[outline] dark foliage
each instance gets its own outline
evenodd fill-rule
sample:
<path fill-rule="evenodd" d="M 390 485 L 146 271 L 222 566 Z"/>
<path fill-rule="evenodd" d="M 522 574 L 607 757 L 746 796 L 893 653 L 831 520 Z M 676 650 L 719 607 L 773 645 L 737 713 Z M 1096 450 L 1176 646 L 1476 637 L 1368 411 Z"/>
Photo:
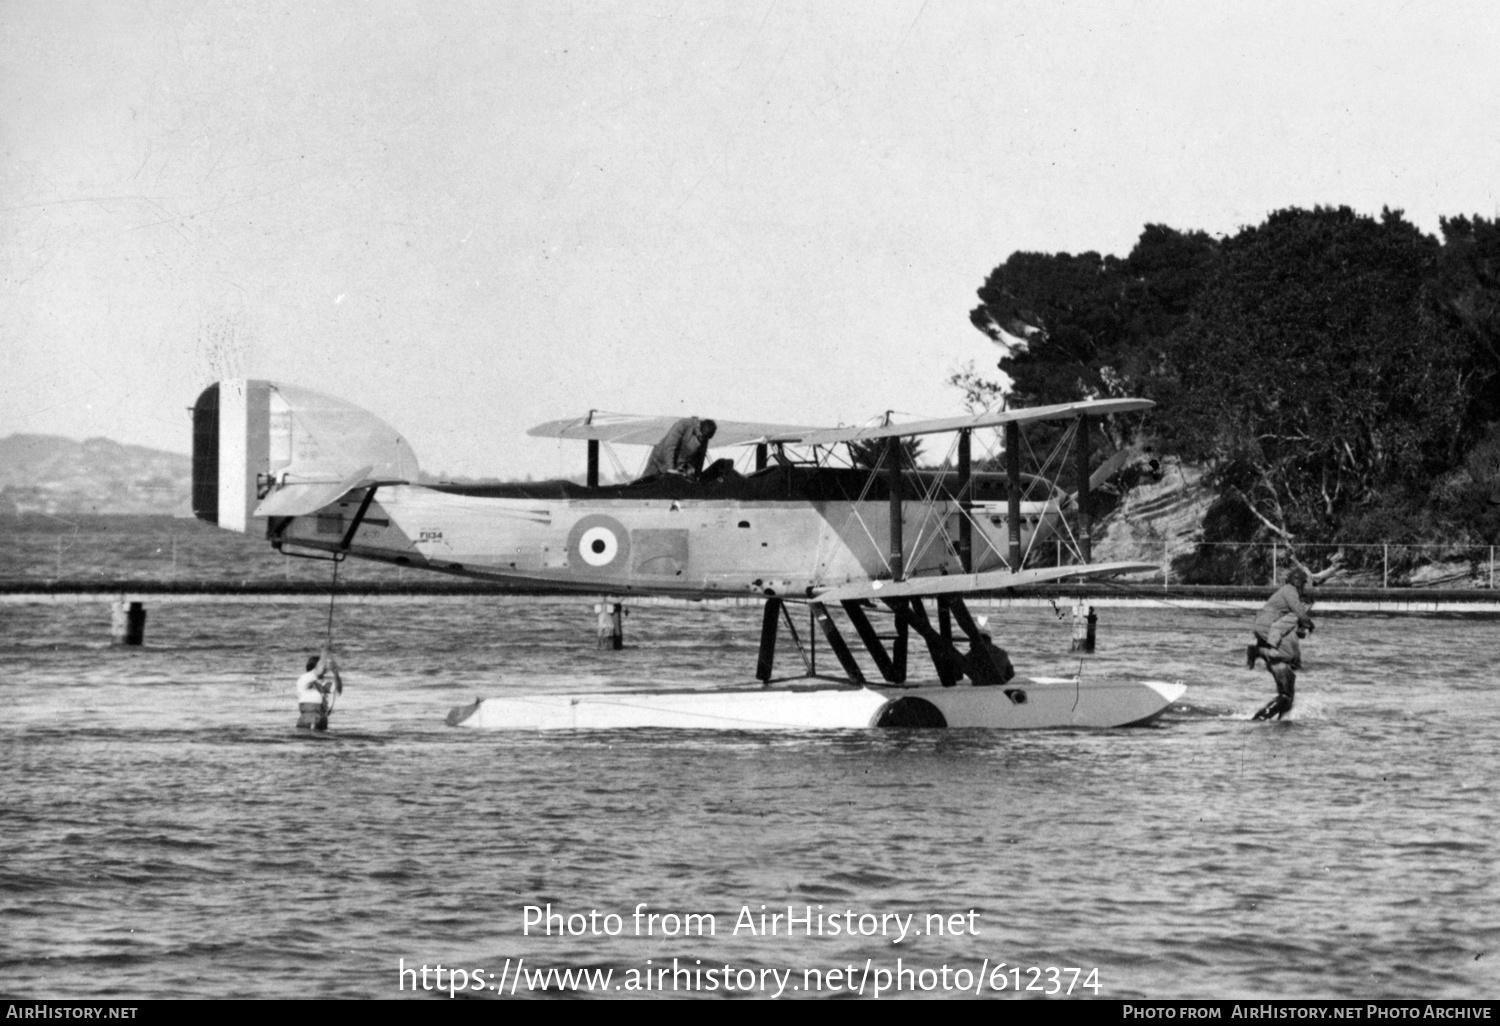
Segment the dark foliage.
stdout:
<path fill-rule="evenodd" d="M 1009 349 L 998 367 L 1014 380 L 1014 401 L 1026 405 L 1132 393 L 1157 400 L 1148 428 L 1163 451 L 1206 465 L 1220 497 L 1204 528 L 1216 541 L 1295 540 L 1299 543 L 1496 539 L 1500 522 L 1500 434 L 1489 427 L 1500 415 L 1500 225 L 1478 218 L 1444 219 L 1441 243 L 1388 209 L 1377 219 L 1342 208 L 1285 209 L 1225 240 L 1148 225 L 1129 256 L 1016 253 L 988 276 L 970 320 Z M 1235 558 L 1225 549 L 1186 567 L 1189 576 L 1222 578 Z M 1110 425 L 1095 444 L 1101 455 L 1142 431 L 1140 420 Z M 971 372 L 953 378 L 976 401 L 993 397 L 999 386 Z M 1496 471 L 1469 457 L 1491 438 Z"/>
<path fill-rule="evenodd" d="M 848 452 L 852 466 L 863 469 L 877 469 L 887 465 L 884 462 L 888 444 L 887 439 L 877 439 L 869 441 L 847 443 Z M 905 469 L 917 468 L 921 452 L 921 438 L 910 437 L 899 440 L 901 449 L 900 466 Z"/>

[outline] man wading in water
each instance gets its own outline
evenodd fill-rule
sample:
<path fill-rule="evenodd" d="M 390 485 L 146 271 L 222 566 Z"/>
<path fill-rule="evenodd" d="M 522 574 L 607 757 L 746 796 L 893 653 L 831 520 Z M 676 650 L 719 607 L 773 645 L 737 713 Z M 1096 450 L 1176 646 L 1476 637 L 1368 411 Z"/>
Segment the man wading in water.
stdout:
<path fill-rule="evenodd" d="M 307 660 L 306 671 L 297 681 L 296 689 L 299 711 L 297 728 L 327 731 L 328 718 L 337 695 L 341 695 L 343 687 L 337 664 L 330 651 L 326 646 L 321 655 L 310 655 Z M 331 681 L 326 679 L 329 672 L 333 676 Z"/>
<path fill-rule="evenodd" d="M 1295 567 L 1287 573 L 1284 585 L 1270 598 L 1257 615 L 1254 625 L 1255 640 L 1246 650 L 1247 668 L 1254 669 L 1258 660 L 1264 659 L 1276 685 L 1277 696 L 1254 715 L 1253 720 L 1280 719 L 1292 709 L 1295 693 L 1296 671 L 1302 668 L 1299 641 L 1315 630 L 1310 614 L 1312 599 L 1309 592 L 1311 585 L 1320 583 L 1336 572 L 1340 561 L 1336 558 L 1326 570 L 1310 578 L 1304 567 Z"/>

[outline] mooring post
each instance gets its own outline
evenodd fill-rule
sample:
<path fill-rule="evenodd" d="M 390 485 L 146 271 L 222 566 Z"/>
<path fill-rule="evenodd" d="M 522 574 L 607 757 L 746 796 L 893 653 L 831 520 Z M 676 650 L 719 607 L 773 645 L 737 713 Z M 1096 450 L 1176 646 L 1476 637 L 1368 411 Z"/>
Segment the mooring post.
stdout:
<path fill-rule="evenodd" d="M 619 650 L 623 648 L 623 620 L 624 612 L 623 603 L 614 601 L 606 596 L 594 609 L 597 615 L 597 648 L 604 649 Z"/>
<path fill-rule="evenodd" d="M 1097 617 L 1092 606 L 1086 607 L 1081 601 L 1076 603 L 1073 609 L 1073 630 L 1071 652 L 1093 653 L 1095 649 Z"/>
<path fill-rule="evenodd" d="M 143 644 L 146 611 L 142 602 L 128 602 L 122 597 L 113 603 L 112 609 L 111 628 L 112 642 L 117 645 L 138 646 Z"/>

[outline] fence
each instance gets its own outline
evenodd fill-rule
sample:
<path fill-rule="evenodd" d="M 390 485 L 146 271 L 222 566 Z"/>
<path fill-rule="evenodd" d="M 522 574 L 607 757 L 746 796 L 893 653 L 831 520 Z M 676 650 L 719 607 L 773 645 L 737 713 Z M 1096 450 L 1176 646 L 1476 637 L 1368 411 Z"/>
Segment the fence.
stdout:
<path fill-rule="evenodd" d="M 1095 545 L 1093 562 L 1128 560 L 1155 563 L 1162 569 L 1151 579 L 1165 584 L 1232 585 L 1268 585 L 1282 582 L 1285 572 L 1299 563 L 1314 573 L 1322 571 L 1338 556 L 1340 568 L 1321 585 L 1326 588 L 1388 588 L 1429 587 L 1494 589 L 1497 581 L 1497 545 L 1462 543 L 1358 543 L 1288 546 L 1282 543 L 1190 543 L 1162 540 L 1137 544 L 1129 551 L 1109 551 Z M 1073 557 L 1066 542 L 1054 540 L 1049 551 L 1033 553 L 1060 563 Z"/>
<path fill-rule="evenodd" d="M 1174 548 L 1169 541 L 1162 541 L 1155 555 L 1142 555 L 1142 560 L 1160 563 L 1164 584 L 1265 585 L 1282 582 L 1286 571 L 1299 564 L 1315 574 L 1326 569 L 1337 559 L 1339 568 L 1323 582 L 1322 587 L 1383 588 L 1433 587 L 1493 589 L 1496 584 L 1496 545 L 1461 543 L 1354 543 L 1339 545 L 1298 545 L 1293 548 L 1281 543 L 1180 543 Z"/>

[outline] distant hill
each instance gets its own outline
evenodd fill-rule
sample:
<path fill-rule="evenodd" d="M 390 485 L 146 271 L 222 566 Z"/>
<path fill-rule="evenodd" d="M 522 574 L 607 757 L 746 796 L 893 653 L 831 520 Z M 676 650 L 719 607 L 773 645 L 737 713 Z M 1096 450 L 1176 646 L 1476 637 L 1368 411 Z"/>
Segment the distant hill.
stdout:
<path fill-rule="evenodd" d="M 122 444 L 101 437 L 80 442 L 53 435 L 14 434 L 0 440 L 0 516 L 32 512 L 54 515 L 81 514 L 145 514 L 190 515 L 191 458 L 187 455 Z"/>
<path fill-rule="evenodd" d="M 27 513 L 191 516 L 191 456 L 133 445 L 124 445 L 102 437 L 81 442 L 55 435 L 14 434 L 0 440 L 0 517 Z M 504 479 L 493 477 L 454 477 L 422 471 L 418 480 L 426 484 L 447 483 L 469 485 L 500 484 Z"/>

